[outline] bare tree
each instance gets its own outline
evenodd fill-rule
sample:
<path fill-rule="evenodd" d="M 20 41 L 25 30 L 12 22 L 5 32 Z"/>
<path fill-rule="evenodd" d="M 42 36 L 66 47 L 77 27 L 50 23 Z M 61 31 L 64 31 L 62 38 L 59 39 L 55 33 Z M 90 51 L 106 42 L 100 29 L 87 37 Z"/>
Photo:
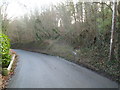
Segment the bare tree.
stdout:
<path fill-rule="evenodd" d="M 1 31 L 2 27 L 2 19 L 1 8 L 3 6 L 0 6 L 0 33 L 2 33 L 2 29 Z"/>
<path fill-rule="evenodd" d="M 0 18 L 1 22 L 0 20 L 1 24 L 1 27 L 0 28 L 1 28 L 3 33 L 6 33 L 8 27 L 8 23 L 9 23 L 7 11 L 8 5 L 9 3 L 6 1 L 1 3 L 3 4 L 0 6 Z"/>
<path fill-rule="evenodd" d="M 120 59 L 120 2 L 119 0 L 118 7 L 118 23 L 119 21 L 118 28 L 118 59 Z"/>
<path fill-rule="evenodd" d="M 116 27 L 116 23 L 117 17 L 116 19 L 117 13 L 117 2 L 114 0 L 113 1 L 113 9 L 112 22 L 111 35 L 110 43 L 110 47 L 109 60 L 112 60 L 114 56 L 114 38 Z"/>

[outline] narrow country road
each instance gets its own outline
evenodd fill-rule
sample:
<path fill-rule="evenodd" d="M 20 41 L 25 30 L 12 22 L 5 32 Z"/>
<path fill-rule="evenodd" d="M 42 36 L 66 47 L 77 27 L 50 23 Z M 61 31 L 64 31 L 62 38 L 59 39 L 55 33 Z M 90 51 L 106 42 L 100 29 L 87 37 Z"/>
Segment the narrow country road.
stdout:
<path fill-rule="evenodd" d="M 19 61 L 17 67 L 15 71 L 15 75 L 13 76 L 9 82 L 8 88 L 118 88 L 118 84 L 102 76 L 98 75 L 98 74 L 87 69 L 70 62 L 67 61 L 61 58 L 53 56 L 46 55 L 38 53 L 31 52 L 22 50 L 15 50 L 19 56 Z"/>

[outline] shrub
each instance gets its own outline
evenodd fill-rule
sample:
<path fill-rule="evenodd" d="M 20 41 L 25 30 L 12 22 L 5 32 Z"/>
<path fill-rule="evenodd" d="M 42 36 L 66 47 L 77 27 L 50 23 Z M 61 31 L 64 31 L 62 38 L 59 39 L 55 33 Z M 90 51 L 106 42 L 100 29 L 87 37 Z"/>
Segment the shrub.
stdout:
<path fill-rule="evenodd" d="M 7 69 L 8 68 L 3 68 L 2 73 L 2 75 L 7 76 L 9 72 Z"/>
<path fill-rule="evenodd" d="M 8 53 L 10 53 L 9 48 L 10 50 L 10 40 L 6 35 L 2 34 L 0 34 L 0 66 L 1 64 L 3 69 L 4 68 L 8 66 L 10 62 L 11 58 L 11 55 Z"/>

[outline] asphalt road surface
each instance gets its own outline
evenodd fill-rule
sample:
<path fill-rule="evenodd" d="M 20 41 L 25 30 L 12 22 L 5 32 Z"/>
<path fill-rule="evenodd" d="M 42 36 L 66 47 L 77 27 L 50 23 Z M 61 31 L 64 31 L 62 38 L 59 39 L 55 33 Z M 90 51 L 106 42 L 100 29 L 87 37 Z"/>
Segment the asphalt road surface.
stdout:
<path fill-rule="evenodd" d="M 8 88 L 118 88 L 118 84 L 117 83 L 110 80 L 92 71 L 82 67 L 70 62 L 58 57 L 46 55 L 38 53 L 31 52 L 22 50 L 15 50 L 19 56 L 19 61 L 15 71 L 15 75 L 13 76 L 9 82 Z"/>

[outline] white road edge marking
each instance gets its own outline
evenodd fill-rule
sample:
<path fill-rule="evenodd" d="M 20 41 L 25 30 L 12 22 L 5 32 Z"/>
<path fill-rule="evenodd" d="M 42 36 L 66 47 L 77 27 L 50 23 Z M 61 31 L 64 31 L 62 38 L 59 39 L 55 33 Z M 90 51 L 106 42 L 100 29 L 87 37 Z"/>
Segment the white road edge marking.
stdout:
<path fill-rule="evenodd" d="M 12 59 L 7 69 L 9 72 L 15 59 L 15 54 L 13 54 Z"/>

